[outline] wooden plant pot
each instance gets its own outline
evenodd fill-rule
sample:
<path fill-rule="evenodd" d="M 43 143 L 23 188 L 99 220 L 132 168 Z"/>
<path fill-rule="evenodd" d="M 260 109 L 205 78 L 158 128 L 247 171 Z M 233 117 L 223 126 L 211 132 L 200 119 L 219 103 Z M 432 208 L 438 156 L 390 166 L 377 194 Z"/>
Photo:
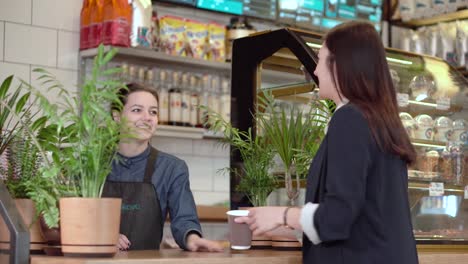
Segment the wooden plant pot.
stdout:
<path fill-rule="evenodd" d="M 28 199 L 15 199 L 15 203 L 18 210 L 25 224 L 29 228 L 30 240 L 30 253 L 42 253 L 46 242 L 43 238 L 40 231 L 39 219 L 36 215 L 36 211 L 33 200 Z M 0 217 L 0 250 L 8 250 L 10 247 L 10 232 L 9 232 L 5 222 Z"/>
<path fill-rule="evenodd" d="M 44 248 L 44 251 L 46 255 L 53 256 L 61 256 L 63 255 L 61 251 L 60 231 L 60 227 L 51 228 L 46 224 L 44 219 L 42 215 L 39 219 L 40 226 L 40 230 L 43 237 L 47 244 Z"/>
<path fill-rule="evenodd" d="M 121 205 L 121 198 L 60 198 L 60 231 L 61 235 L 62 251 L 65 256 L 94 257 L 113 257 L 117 251 L 117 244 L 119 236 Z"/>

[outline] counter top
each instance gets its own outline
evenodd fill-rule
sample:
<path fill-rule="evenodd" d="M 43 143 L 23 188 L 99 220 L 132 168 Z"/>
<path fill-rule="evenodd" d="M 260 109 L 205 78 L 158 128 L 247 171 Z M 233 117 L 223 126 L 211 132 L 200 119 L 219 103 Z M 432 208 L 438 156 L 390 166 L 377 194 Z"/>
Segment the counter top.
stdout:
<path fill-rule="evenodd" d="M 41 256 L 35 255 L 31 256 L 31 264 L 113 264 L 117 263 L 140 264 L 149 264 L 153 263 L 158 264 L 168 263 L 172 264 L 176 263 L 201 264 L 212 264 L 217 263 L 221 264 L 236 263 L 275 264 L 302 263 L 302 251 L 253 250 L 237 251 L 227 249 L 223 252 L 219 253 L 197 252 L 189 252 L 176 249 L 161 249 L 163 250 L 118 252 L 113 258 L 75 258 L 61 257 Z M 468 256 L 468 252 L 460 253 L 419 252 L 419 256 L 420 264 L 453 264 L 466 263 Z"/>
<path fill-rule="evenodd" d="M 113 258 L 106 258 L 96 259 L 41 256 L 31 256 L 31 264 L 99 264 L 122 263 L 136 264 L 163 263 L 179 263 L 202 264 L 221 263 L 219 264 L 236 263 L 275 264 L 301 263 L 302 255 L 300 251 L 284 251 L 262 250 L 254 250 L 238 251 L 226 249 L 224 252 L 217 253 L 201 252 L 193 252 L 183 251 L 179 249 L 162 249 L 162 250 L 118 252 Z"/>

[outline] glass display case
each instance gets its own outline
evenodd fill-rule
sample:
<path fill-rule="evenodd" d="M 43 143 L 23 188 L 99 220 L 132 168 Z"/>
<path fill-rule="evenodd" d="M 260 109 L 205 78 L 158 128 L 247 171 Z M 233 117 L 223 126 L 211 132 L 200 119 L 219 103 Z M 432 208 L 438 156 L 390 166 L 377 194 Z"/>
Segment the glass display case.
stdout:
<path fill-rule="evenodd" d="M 439 248 L 454 249 L 468 249 L 468 191 L 468 145 L 468 82 L 458 71 L 441 59 L 392 49 L 386 49 L 388 61 L 397 96 L 401 119 L 418 154 L 416 162 L 408 168 L 408 192 L 415 237 L 419 248 Z M 317 81 L 313 73 L 316 66 L 316 54 L 321 46 L 322 36 L 316 33 L 288 28 L 264 32 L 236 40 L 234 44 L 232 66 L 232 124 L 244 131 L 256 124 L 250 113 L 255 109 L 258 91 L 269 89 L 278 101 L 306 105 L 317 98 Z M 262 81 L 262 73 L 265 69 L 297 75 L 297 82 L 287 81 L 273 85 Z M 231 177 L 231 202 L 233 207 L 242 202 L 235 190 L 237 181 Z M 235 152 L 231 157 L 231 166 L 236 167 L 243 162 Z"/>

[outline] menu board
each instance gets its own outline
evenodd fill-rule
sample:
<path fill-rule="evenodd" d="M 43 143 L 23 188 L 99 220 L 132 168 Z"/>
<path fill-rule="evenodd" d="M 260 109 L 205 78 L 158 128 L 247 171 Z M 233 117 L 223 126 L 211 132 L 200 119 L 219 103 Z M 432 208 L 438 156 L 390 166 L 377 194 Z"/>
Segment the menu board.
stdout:
<path fill-rule="evenodd" d="M 196 7 L 198 8 L 221 12 L 232 14 L 249 16 L 272 20 L 276 20 L 276 0 L 196 0 Z"/>
<path fill-rule="evenodd" d="M 298 1 L 282 0 L 278 0 L 278 16 L 277 18 L 279 22 L 294 24 L 296 20 L 296 16 L 297 14 L 296 12 L 298 8 Z"/>
<path fill-rule="evenodd" d="M 356 9 L 356 14 L 358 19 L 368 20 L 368 21 L 376 23 L 376 22 L 380 22 L 382 14 L 382 10 L 381 6 L 382 4 L 381 0 L 357 0 Z"/>
<path fill-rule="evenodd" d="M 382 18 L 382 0 L 152 0 L 157 1 L 169 2 L 194 6 L 192 7 L 236 15 L 242 15 L 264 19 L 275 20 L 278 22 L 300 27 L 307 28 L 327 30 L 339 24 L 349 20 L 361 20 L 368 21 L 374 24 L 377 30 L 380 31 L 380 22 Z"/>
<path fill-rule="evenodd" d="M 266 19 L 275 20 L 277 11 L 276 10 L 276 0 L 243 0 L 243 14 L 249 16 L 262 18 Z"/>
<path fill-rule="evenodd" d="M 377 30 L 380 31 L 380 24 L 382 13 L 382 0 L 302 0 L 298 1 L 282 0 L 278 0 L 279 5 L 278 16 L 278 21 L 288 23 L 292 19 L 296 20 L 292 24 L 301 27 L 323 30 L 327 30 L 341 23 L 351 20 L 360 20 L 369 21 L 374 24 Z"/>
<path fill-rule="evenodd" d="M 338 12 L 338 16 L 342 18 L 351 19 L 355 19 L 356 17 L 356 0 L 341 0 L 339 1 Z"/>
<path fill-rule="evenodd" d="M 321 19 L 324 13 L 325 5 L 324 0 L 304 0 L 299 3 L 296 13 L 297 14 L 296 19 L 296 25 L 303 27 L 310 27 L 311 25 L 314 27 L 320 27 Z"/>
<path fill-rule="evenodd" d="M 196 1 L 197 0 L 153 0 L 153 2 L 167 2 L 179 4 L 194 6 Z"/>

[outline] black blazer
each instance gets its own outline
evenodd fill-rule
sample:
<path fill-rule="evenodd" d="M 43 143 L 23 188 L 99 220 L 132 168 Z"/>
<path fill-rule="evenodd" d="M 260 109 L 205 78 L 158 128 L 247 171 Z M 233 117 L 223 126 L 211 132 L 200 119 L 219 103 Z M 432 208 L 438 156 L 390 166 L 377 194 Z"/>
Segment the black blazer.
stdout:
<path fill-rule="evenodd" d="M 312 220 L 322 242 L 314 246 L 304 234 L 303 253 L 303 263 L 348 264 L 364 264 L 368 263 L 383 264 L 411 264 L 418 263 L 415 241 L 413 236 L 407 190 L 407 164 L 397 156 L 380 151 L 372 137 L 367 120 L 356 106 L 347 104 L 336 111 L 329 124 L 328 132 L 323 141 L 310 167 L 307 183 L 306 203 L 311 202 L 320 204 Z"/>

